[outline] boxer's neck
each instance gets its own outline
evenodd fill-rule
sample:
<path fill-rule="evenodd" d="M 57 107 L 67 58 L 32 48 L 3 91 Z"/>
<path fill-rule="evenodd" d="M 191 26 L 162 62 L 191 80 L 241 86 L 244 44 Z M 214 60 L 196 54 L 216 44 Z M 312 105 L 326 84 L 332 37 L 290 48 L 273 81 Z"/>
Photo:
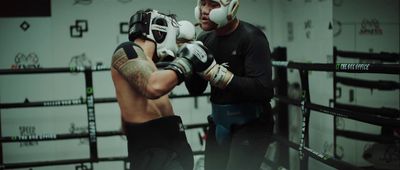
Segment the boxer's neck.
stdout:
<path fill-rule="evenodd" d="M 143 49 L 144 53 L 147 57 L 152 60 L 155 56 L 156 58 L 155 53 L 156 55 L 155 50 L 156 46 L 154 42 L 149 40 L 138 38 L 139 39 L 135 39 L 134 42 Z"/>

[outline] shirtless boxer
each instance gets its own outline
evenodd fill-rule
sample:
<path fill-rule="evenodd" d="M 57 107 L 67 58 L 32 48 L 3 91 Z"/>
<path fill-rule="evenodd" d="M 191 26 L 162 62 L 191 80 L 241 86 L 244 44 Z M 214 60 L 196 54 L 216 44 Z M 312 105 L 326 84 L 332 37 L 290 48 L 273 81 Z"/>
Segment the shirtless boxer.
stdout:
<path fill-rule="evenodd" d="M 181 82 L 178 78 L 177 72 L 170 69 L 161 70 L 157 70 L 155 63 L 174 56 L 178 52 L 178 47 L 176 41 L 177 38 L 194 38 L 194 35 L 182 35 L 186 32 L 178 24 L 173 15 L 166 15 L 154 10 L 149 9 L 137 11 L 131 18 L 129 25 L 129 41 L 121 44 L 117 47 L 112 57 L 111 72 L 112 78 L 115 88 L 117 100 L 120 108 L 123 128 L 128 142 L 128 156 L 130 163 L 130 169 L 139 170 L 193 170 L 193 153 L 187 141 L 181 118 L 175 115 L 167 94 L 177 85 Z M 185 74 L 187 76 L 191 75 L 191 70 L 187 70 Z M 192 68 L 188 65 L 188 69 Z"/>

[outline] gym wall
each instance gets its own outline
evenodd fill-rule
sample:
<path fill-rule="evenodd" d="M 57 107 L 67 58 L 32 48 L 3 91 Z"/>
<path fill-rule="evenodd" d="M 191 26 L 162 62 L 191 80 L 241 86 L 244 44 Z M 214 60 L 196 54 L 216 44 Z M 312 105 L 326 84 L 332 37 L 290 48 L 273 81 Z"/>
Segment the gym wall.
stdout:
<path fill-rule="evenodd" d="M 0 20 L 0 69 L 48 68 L 59 67 L 92 66 L 100 65 L 110 67 L 111 56 L 117 45 L 127 40 L 127 24 L 131 15 L 139 9 L 153 8 L 165 13 L 175 13 L 178 20 L 188 20 L 195 23 L 194 12 L 195 0 L 61 0 L 42 0 L 37 3 L 33 2 L 16 1 L 17 5 L 12 6 L 13 10 L 8 10 L 8 15 L 2 13 Z M 80 106 L 6 109 L 1 110 L 1 136 L 19 136 L 87 133 L 87 113 L 85 104 Z M 8 75 L 0 76 L 0 103 L 14 103 L 85 98 L 85 81 L 83 73 L 69 74 L 42 74 Z M 89 143 L 87 139 L 64 140 L 37 142 L 3 143 L 3 158 L 4 163 L 30 162 L 89 158 Z M 173 99 L 172 103 L 176 114 L 182 116 L 184 124 L 205 123 L 211 108 L 207 97 L 198 97 L 197 99 L 191 98 Z M 271 25 L 271 1 L 264 1 L 242 0 L 238 16 L 256 25 L 270 35 L 274 34 L 268 29 Z M 97 131 L 112 131 L 120 129 L 120 115 L 117 103 L 95 104 L 95 111 Z M 126 141 L 123 137 L 115 136 L 102 138 L 97 141 L 99 157 L 127 156 Z M 93 72 L 94 98 L 115 97 L 114 89 L 109 72 Z M 197 151 L 202 149 L 198 135 L 202 129 L 187 130 L 187 135 L 193 150 Z M 93 165 L 95 169 L 123 169 L 123 162 L 101 162 Z M 173 90 L 173 95 L 187 94 L 186 88 L 182 85 Z M 56 169 L 74 169 L 77 165 L 59 165 Z M 45 166 L 32 169 L 54 169 L 54 166 Z M 49 12 L 43 14 L 39 11 L 48 8 Z M 2 8 L 8 6 L 2 1 Z M 14 12 L 20 10 L 27 12 Z"/>
<path fill-rule="evenodd" d="M 29 6 L 22 1 L 16 1 L 24 7 L 15 7 L 12 17 L 1 13 L 0 20 L 0 69 L 47 68 L 59 67 L 92 66 L 101 65 L 109 68 L 112 53 L 118 44 L 127 40 L 127 23 L 131 14 L 140 9 L 152 8 L 164 12 L 177 14 L 179 20 L 188 20 L 195 23 L 194 12 L 195 0 L 49 0 L 49 13 L 29 13 Z M 240 0 L 238 17 L 255 25 L 262 29 L 269 39 L 271 51 L 276 47 L 286 47 L 288 60 L 298 62 L 321 63 L 332 63 L 333 47 L 345 50 L 368 52 L 399 52 L 399 0 Z M 66 133 L 75 134 L 87 132 L 87 116 L 86 105 L 81 106 L 5 109 L 1 109 L 1 136 L 22 136 Z M 0 76 L 0 103 L 14 103 L 85 98 L 85 82 L 83 73 L 46 74 L 4 75 Z M 4 163 L 10 163 L 71 159 L 89 158 L 88 140 L 78 139 L 41 142 L 2 143 Z M 389 93 L 376 90 L 360 89 L 344 86 L 339 86 L 342 90 L 342 97 L 338 100 L 349 103 L 378 107 L 382 106 L 399 108 L 399 90 Z M 333 117 L 316 112 L 311 112 L 310 127 L 310 148 L 321 153 L 333 155 Z M 175 114 L 182 116 L 184 124 L 205 123 L 211 108 L 207 97 L 172 99 Z M 332 74 L 327 72 L 309 72 L 311 101 L 317 104 L 329 106 L 333 95 L 333 85 Z M 97 131 L 111 131 L 120 129 L 120 118 L 117 103 L 95 104 Z M 122 136 L 98 138 L 99 157 L 127 156 L 126 141 Z M 338 144 L 343 148 L 344 160 L 359 165 L 370 164 L 360 156 L 368 143 L 338 138 Z M 109 72 L 94 72 L 94 94 L 95 98 L 115 97 L 113 84 Z M 291 141 L 299 142 L 301 126 L 301 110 L 297 107 L 289 106 L 289 136 Z M 300 80 L 298 70 L 288 70 L 289 94 L 295 98 L 300 96 L 300 90 L 294 87 Z M 347 129 L 380 133 L 379 127 L 342 119 Z M 201 129 L 187 130 L 187 136 L 194 151 L 203 149 L 198 134 L 202 134 Z M 101 162 L 93 165 L 95 169 L 123 169 L 123 162 Z M 353 77 L 378 80 L 382 79 L 399 80 L 399 76 L 347 74 Z M 290 169 L 299 169 L 298 151 L 290 150 Z M 383 33 L 369 34 L 359 34 L 363 28 L 375 28 L 376 20 Z M 76 165 L 41 166 L 33 169 L 75 169 Z M 310 158 L 309 169 L 333 169 Z M 173 90 L 173 94 L 187 94 L 186 88 L 182 85 Z M 340 62 L 359 63 L 359 60 L 341 59 Z M 349 101 L 351 89 L 353 93 L 353 100 Z M 201 156 L 196 156 L 195 160 L 201 162 Z M 0 3 L 1 8 L 7 6 L 5 2 Z M 40 0 L 44 8 L 47 1 Z M 27 13 L 15 12 L 26 9 Z"/>

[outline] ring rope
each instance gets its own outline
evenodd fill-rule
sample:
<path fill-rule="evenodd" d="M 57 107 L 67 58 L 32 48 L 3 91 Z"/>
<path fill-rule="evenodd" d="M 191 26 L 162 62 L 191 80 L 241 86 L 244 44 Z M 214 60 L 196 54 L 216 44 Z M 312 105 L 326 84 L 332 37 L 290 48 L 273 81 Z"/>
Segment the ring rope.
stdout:
<path fill-rule="evenodd" d="M 31 102 L 15 103 L 0 103 L 0 109 L 24 108 L 27 107 L 46 107 L 67 106 L 82 105 L 86 104 L 86 98 L 81 97 L 77 99 L 56 100 L 42 101 Z M 99 103 L 112 103 L 117 102 L 116 98 L 109 97 L 107 98 L 94 98 L 94 103 L 98 104 Z M 172 93 L 168 96 L 172 99 L 177 98 L 181 98 L 194 97 L 188 94 L 180 95 L 172 94 Z M 202 94 L 197 96 L 197 97 L 208 96 L 211 94 L 209 93 L 206 93 Z"/>
<path fill-rule="evenodd" d="M 338 72 L 360 73 L 376 73 L 395 74 L 399 74 L 400 72 L 400 64 L 370 64 L 348 63 L 339 63 L 335 64 L 317 63 L 303 63 L 288 61 L 272 61 L 272 65 L 275 67 L 280 67 L 297 69 L 302 70 L 317 71 Z"/>
<path fill-rule="evenodd" d="M 386 135 L 370 134 L 362 132 L 358 132 L 354 131 L 337 129 L 336 131 L 336 135 L 348 138 L 364 141 L 376 142 L 381 143 L 393 143 L 396 141 L 400 141 L 400 137 Z"/>
<path fill-rule="evenodd" d="M 89 137 L 89 133 L 81 133 L 77 134 L 47 134 L 28 136 L 9 136 L 1 137 L 0 139 L 0 143 L 8 143 L 18 142 L 39 141 L 48 141 L 55 140 L 76 139 L 87 138 Z M 98 137 L 103 137 L 118 136 L 123 135 L 123 131 L 97 131 L 96 133 Z M 184 129 L 188 129 L 205 128 L 209 125 L 205 123 L 199 123 L 197 124 L 190 124 L 184 125 Z"/>
<path fill-rule="evenodd" d="M 347 118 L 364 122 L 376 125 L 387 125 L 391 126 L 398 127 L 400 126 L 400 118 L 395 118 L 386 117 L 378 115 L 369 115 L 352 111 L 351 110 L 332 108 L 325 106 L 316 104 L 309 102 L 311 103 L 305 103 L 304 106 L 312 110 L 331 115 L 340 117 Z M 301 101 L 292 99 L 290 99 L 287 97 L 279 96 L 275 96 L 277 97 L 273 98 L 279 101 L 298 106 L 302 106 Z"/>
<path fill-rule="evenodd" d="M 334 50 L 334 55 L 339 56 L 345 58 L 367 59 L 370 60 L 376 60 L 389 62 L 393 62 L 400 61 L 400 54 L 396 53 L 383 52 L 377 53 L 373 53 L 357 52 L 349 51 L 337 50 L 335 47 Z"/>
<path fill-rule="evenodd" d="M 360 87 L 365 88 L 377 89 L 382 90 L 395 90 L 400 89 L 400 83 L 393 81 L 380 80 L 376 81 L 364 80 L 353 78 L 349 78 L 340 76 L 336 76 L 336 82 L 344 85 Z"/>
<path fill-rule="evenodd" d="M 357 167 L 346 162 L 333 158 L 333 157 L 326 154 L 319 153 L 308 147 L 305 147 L 304 145 L 303 150 L 304 148 L 303 152 L 305 152 L 305 154 L 310 156 L 315 159 L 325 164 L 329 165 L 338 169 L 355 170 L 362 170 L 362 168 Z M 298 151 L 299 151 L 300 145 L 290 141 L 287 139 L 283 139 L 285 138 L 275 135 L 271 136 L 273 139 L 290 147 Z"/>

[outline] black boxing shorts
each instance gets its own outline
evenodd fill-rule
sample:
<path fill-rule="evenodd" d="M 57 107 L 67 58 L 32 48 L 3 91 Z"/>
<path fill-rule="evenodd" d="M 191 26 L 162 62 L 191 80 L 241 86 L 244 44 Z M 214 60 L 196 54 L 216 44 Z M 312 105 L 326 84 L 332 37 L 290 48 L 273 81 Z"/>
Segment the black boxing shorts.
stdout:
<path fill-rule="evenodd" d="M 187 141 L 182 122 L 180 116 L 169 116 L 142 123 L 132 123 L 124 122 L 124 126 L 128 142 L 128 156 L 130 163 L 130 169 L 135 170 L 193 170 L 193 154 L 190 146 Z"/>

